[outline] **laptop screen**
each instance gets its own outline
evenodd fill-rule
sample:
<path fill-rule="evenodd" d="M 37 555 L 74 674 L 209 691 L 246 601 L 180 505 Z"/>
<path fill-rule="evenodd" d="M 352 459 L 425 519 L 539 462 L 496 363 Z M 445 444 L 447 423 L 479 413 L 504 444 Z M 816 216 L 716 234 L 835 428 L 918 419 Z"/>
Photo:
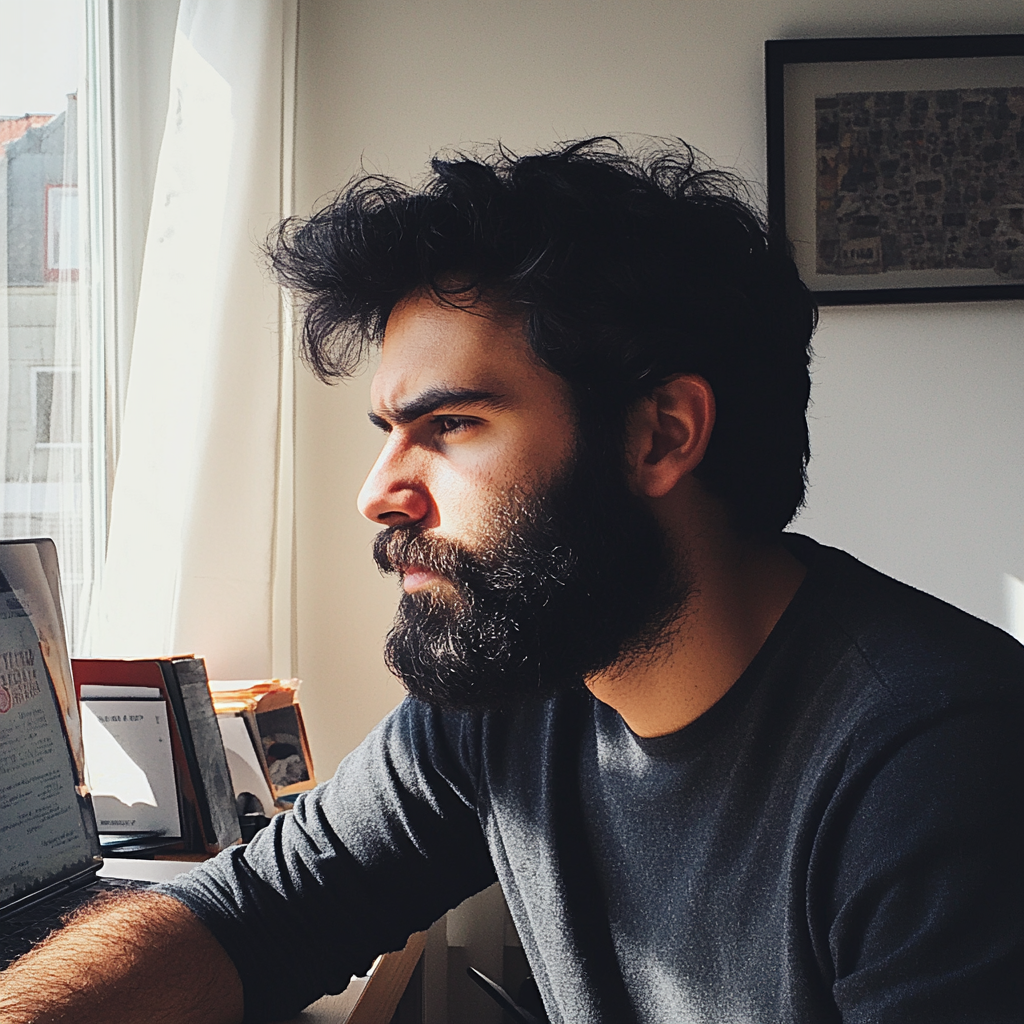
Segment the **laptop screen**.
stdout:
<path fill-rule="evenodd" d="M 56 881 L 95 866 L 94 828 L 87 798 L 79 793 L 77 772 L 48 662 L 59 672 L 67 657 L 59 615 L 59 601 L 54 604 L 40 550 L 25 545 L 50 545 L 42 557 L 55 559 L 51 541 L 0 543 L 0 906 L 31 894 Z M 56 610 L 57 621 L 52 623 L 53 613 L 47 614 L 48 605 Z M 39 609 L 39 616 L 29 614 L 29 609 Z"/>

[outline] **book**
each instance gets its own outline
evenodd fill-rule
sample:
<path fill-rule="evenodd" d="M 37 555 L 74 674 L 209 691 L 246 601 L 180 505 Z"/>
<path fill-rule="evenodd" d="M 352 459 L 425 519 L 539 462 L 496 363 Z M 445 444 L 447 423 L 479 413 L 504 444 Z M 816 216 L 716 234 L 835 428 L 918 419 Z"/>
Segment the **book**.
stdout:
<path fill-rule="evenodd" d="M 86 774 L 101 839 L 110 843 L 109 837 L 157 836 L 177 839 L 181 837 L 180 817 L 171 743 L 168 706 L 156 687 L 118 687 L 86 684 L 80 689 Z"/>
<path fill-rule="evenodd" d="M 183 656 L 151 659 L 72 659 L 72 672 L 80 699 L 83 687 L 147 687 L 157 690 L 167 707 L 170 745 L 177 791 L 181 840 L 176 848 L 186 852 L 215 853 L 241 839 L 232 784 L 223 742 L 210 695 L 205 667 L 201 658 Z M 111 853 L 128 852 L 126 847 L 112 849 Z"/>

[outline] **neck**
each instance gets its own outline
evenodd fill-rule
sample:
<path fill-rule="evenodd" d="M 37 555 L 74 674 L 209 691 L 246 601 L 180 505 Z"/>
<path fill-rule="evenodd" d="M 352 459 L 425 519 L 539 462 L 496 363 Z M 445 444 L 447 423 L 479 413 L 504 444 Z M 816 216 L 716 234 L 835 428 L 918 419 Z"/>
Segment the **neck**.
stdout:
<path fill-rule="evenodd" d="M 797 591 L 807 569 L 779 543 L 752 542 L 727 531 L 710 528 L 690 538 L 682 552 L 693 586 L 691 595 L 670 628 L 665 642 L 649 658 L 624 661 L 588 678 L 587 683 L 595 697 L 615 709 L 638 736 L 651 737 L 669 734 L 687 726 L 716 703 L 732 686 L 754 658 Z"/>

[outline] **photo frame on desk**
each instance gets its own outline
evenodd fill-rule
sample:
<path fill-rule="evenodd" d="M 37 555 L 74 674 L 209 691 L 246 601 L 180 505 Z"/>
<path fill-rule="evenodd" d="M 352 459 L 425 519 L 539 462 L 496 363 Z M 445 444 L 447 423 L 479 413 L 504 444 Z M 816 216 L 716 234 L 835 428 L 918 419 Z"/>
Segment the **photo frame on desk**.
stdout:
<path fill-rule="evenodd" d="M 774 40 L 765 43 L 768 159 L 768 208 L 772 230 L 788 237 L 801 275 L 821 305 L 1024 299 L 1024 35 Z"/>

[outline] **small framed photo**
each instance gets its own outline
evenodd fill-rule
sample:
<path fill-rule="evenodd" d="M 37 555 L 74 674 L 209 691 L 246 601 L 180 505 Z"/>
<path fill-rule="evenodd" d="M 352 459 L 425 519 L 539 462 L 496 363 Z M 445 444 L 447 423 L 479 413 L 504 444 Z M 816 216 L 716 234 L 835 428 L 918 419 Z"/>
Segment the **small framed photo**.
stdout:
<path fill-rule="evenodd" d="M 849 304 L 950 301 L 1024 298 L 1024 35 L 868 39 L 776 40 L 766 42 L 766 72 L 769 218 L 773 229 L 789 238 L 802 276 L 821 304 Z"/>

